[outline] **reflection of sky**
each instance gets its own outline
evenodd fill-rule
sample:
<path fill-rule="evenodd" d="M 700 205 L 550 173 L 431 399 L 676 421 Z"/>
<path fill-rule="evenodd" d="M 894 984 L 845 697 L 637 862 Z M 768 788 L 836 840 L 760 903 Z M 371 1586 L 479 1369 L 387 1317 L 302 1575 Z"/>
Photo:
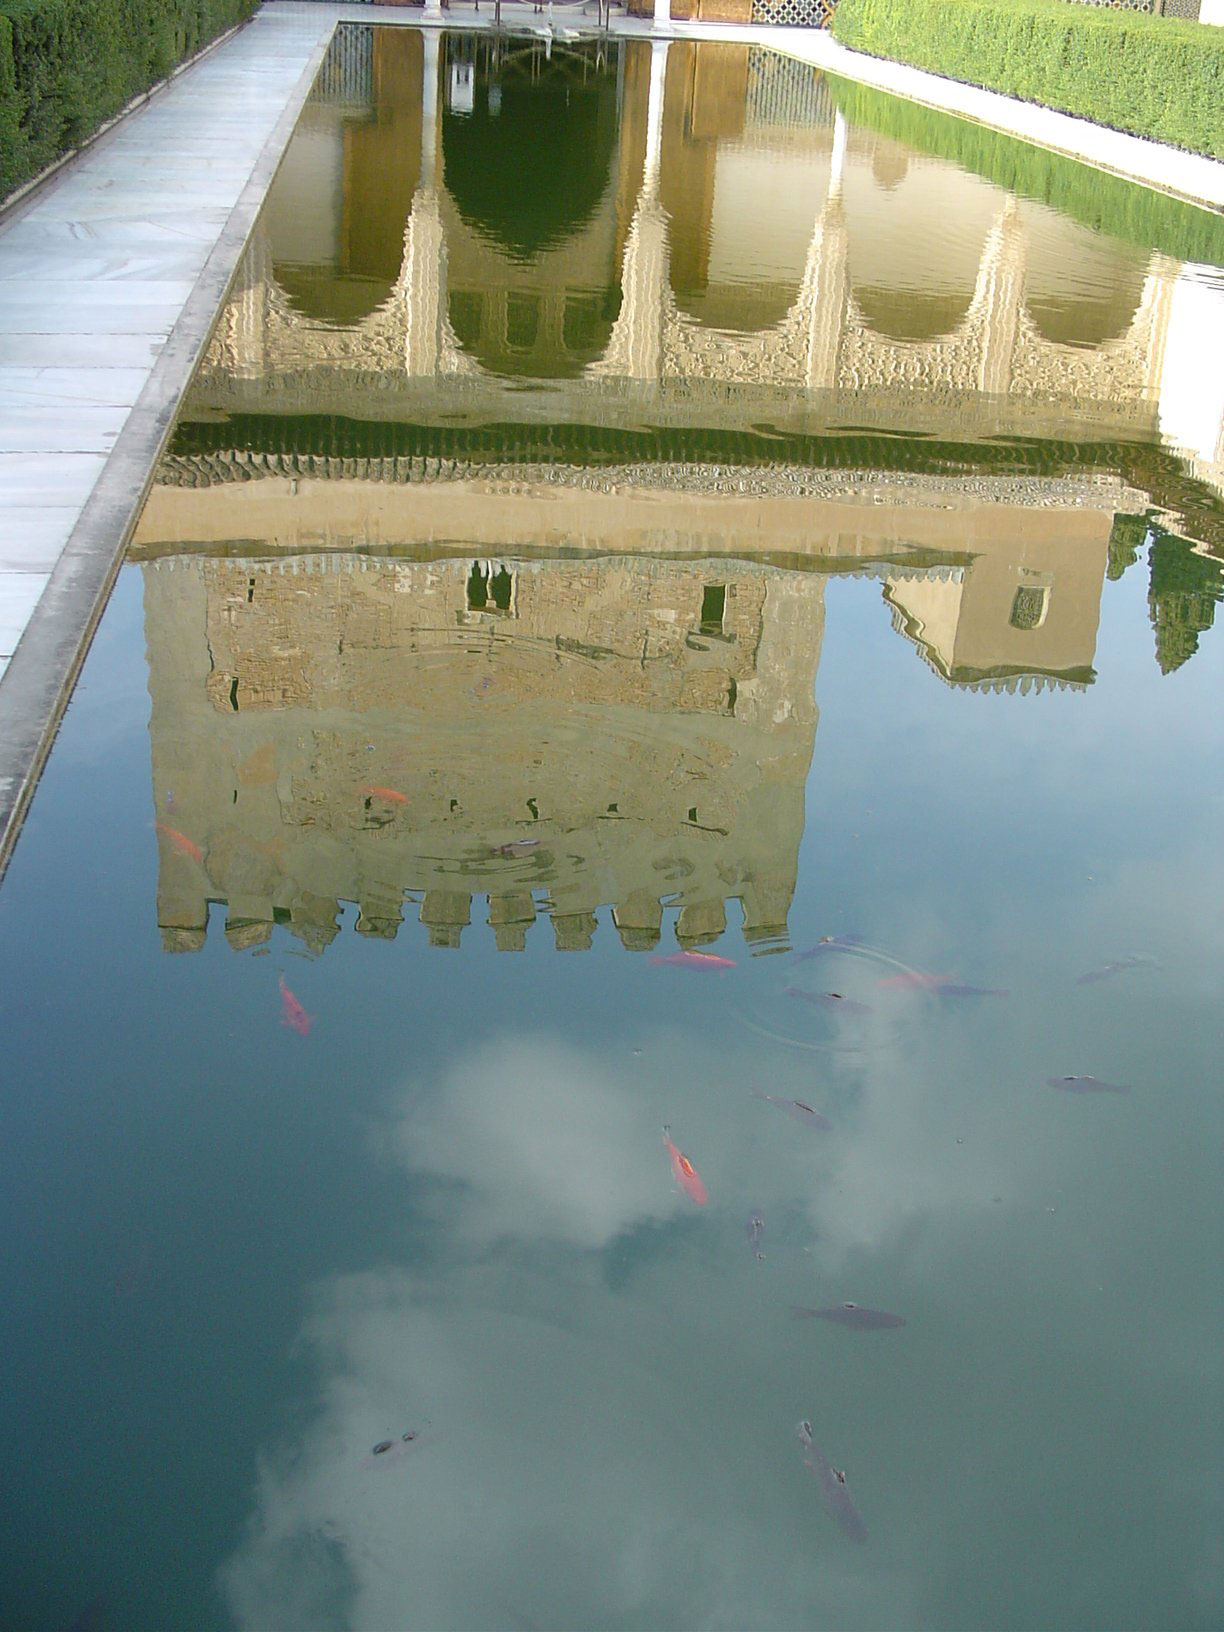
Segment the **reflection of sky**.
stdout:
<path fill-rule="evenodd" d="M 951 692 L 890 631 L 878 584 L 832 583 L 792 942 L 853 930 L 904 964 L 1010 992 L 1008 999 L 886 998 L 874 963 L 748 957 L 733 929 L 719 948 L 740 961 L 725 977 L 660 966 L 626 953 L 606 923 L 588 953 L 560 957 L 539 931 L 514 958 L 477 939 L 456 954 L 342 934 L 322 961 L 236 955 L 216 935 L 196 958 L 163 958 L 150 916 L 156 875 L 135 578 L 109 614 L 136 638 L 99 644 L 0 899 L 0 1013 L 18 1092 L 5 1101 L 0 1219 L 19 1356 L 1 1495 L 21 1528 L 3 1579 L 42 1584 L 52 1551 L 68 1602 L 28 1621 L 53 1632 L 105 1589 L 121 1626 L 380 1631 L 417 1627 L 1208 1627 L 1223 1603 L 1219 1418 L 1218 972 L 1224 947 L 1218 834 L 1224 775 L 1209 724 L 1224 662 L 1217 630 L 1174 676 L 1156 672 L 1141 571 L 1106 587 L 1096 685 L 1088 693 L 1002 698 Z M 793 1436 L 801 1415 L 850 1483 L 872 1538 L 855 1550 L 826 1516 Z M 871 1335 L 789 1318 L 789 1308 L 847 1299 L 901 1312 L 905 1329 Z M 783 990 L 835 982 L 874 1006 L 867 1018 L 826 1014 Z M 660 1138 L 665 1121 L 710 1188 L 705 1210 L 677 1190 Z M 1076 1071 L 1134 1084 L 1127 1099 L 1061 1096 L 1044 1079 Z M 309 1040 L 278 1026 L 277 966 L 317 1020 Z M 753 1087 L 826 1110 L 835 1131 L 816 1133 L 750 1096 Z M 1078 974 L 1134 951 L 1155 963 L 1085 988 Z M 405 1457 L 364 1467 L 374 1443 L 412 1428 L 422 1439 Z M 760 1264 L 744 1233 L 753 1206 L 767 1223 Z M 225 1607 L 208 1605 L 201 1579 L 217 1575 Z M 91 735 L 109 710 L 109 749 Z M 811 1048 L 762 1036 L 783 1027 Z"/>

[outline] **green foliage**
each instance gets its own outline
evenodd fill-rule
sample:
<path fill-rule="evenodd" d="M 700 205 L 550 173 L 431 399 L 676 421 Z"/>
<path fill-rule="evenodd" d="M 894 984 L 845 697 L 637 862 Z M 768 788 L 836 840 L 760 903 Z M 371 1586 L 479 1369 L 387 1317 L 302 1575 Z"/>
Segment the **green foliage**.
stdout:
<path fill-rule="evenodd" d="M 836 103 L 849 122 L 957 164 L 980 175 L 1012 193 L 1046 203 L 1086 226 L 1147 250 L 1156 249 L 1173 258 L 1224 266 L 1224 216 L 1100 171 L 1059 154 L 958 117 L 830 75 L 827 81 Z"/>
<path fill-rule="evenodd" d="M 257 0 L 0 0 L 0 200 L 81 142 L 132 99 L 166 77 L 177 64 L 254 11 Z"/>
<path fill-rule="evenodd" d="M 1197 651 L 1199 635 L 1212 628 L 1216 604 L 1224 598 L 1224 563 L 1196 551 L 1189 540 L 1158 530 L 1150 551 L 1149 612 L 1155 636 L 1156 658 L 1162 673 L 1171 673 Z"/>
<path fill-rule="evenodd" d="M 1150 524 L 1147 516 L 1120 513 L 1115 516 L 1108 545 L 1107 576 L 1112 582 L 1120 579 L 1126 570 L 1137 561 L 1140 550 L 1148 537 Z"/>
<path fill-rule="evenodd" d="M 1207 25 L 1056 0 L 839 0 L 832 27 L 837 40 L 849 48 L 916 66 L 944 76 L 1077 115 L 1109 127 L 1224 159 L 1224 30 Z"/>

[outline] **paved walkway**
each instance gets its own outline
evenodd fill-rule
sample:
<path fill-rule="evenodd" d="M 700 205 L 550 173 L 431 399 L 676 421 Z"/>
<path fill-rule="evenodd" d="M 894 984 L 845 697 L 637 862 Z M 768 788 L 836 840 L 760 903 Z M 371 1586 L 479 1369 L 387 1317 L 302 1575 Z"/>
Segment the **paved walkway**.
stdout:
<path fill-rule="evenodd" d="M 279 0 L 179 76 L 0 220 L 0 870 L 118 567 L 156 460 L 239 257 L 337 22 L 420 24 L 421 10 Z M 675 37 L 760 41 L 821 66 L 958 112 L 1224 208 L 1224 166 L 842 49 L 827 34 L 795 29 L 676 23 Z M 446 17 L 451 26 L 489 27 L 492 8 L 455 1 Z M 503 22 L 540 28 L 545 19 L 522 0 L 506 0 Z M 650 35 L 649 19 L 616 18 L 617 35 Z"/>

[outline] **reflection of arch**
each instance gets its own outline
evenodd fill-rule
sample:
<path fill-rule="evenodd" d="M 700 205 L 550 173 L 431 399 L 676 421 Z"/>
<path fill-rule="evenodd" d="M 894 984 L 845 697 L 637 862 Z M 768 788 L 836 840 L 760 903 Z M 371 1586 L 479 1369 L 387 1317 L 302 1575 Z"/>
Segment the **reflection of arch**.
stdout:
<path fill-rule="evenodd" d="M 455 339 L 466 354 L 490 373 L 512 377 L 576 378 L 607 349 L 621 305 L 620 289 L 615 287 L 604 290 L 586 289 L 448 290 L 448 317 Z"/>
<path fill-rule="evenodd" d="M 353 274 L 325 265 L 300 265 L 277 262 L 273 264 L 272 273 L 284 296 L 289 308 L 311 322 L 338 328 L 348 328 L 378 311 L 392 295 L 398 274 L 388 279 L 376 278 Z"/>
<path fill-rule="evenodd" d="M 1129 331 L 1144 300 L 1149 258 L 1136 249 L 1127 249 L 1075 223 L 1056 218 L 1032 205 L 1021 205 L 1027 238 L 1024 304 L 1025 317 L 1032 332 L 1055 345 L 1090 348 L 1123 338 Z"/>
<path fill-rule="evenodd" d="M 1131 328 L 1144 296 L 1145 275 L 1143 269 L 1138 269 L 1133 279 L 1120 280 L 1107 294 L 1030 294 L 1025 303 L 1025 311 L 1036 333 L 1052 343 L 1083 348 L 1093 348 L 1109 341 L 1123 338 Z"/>
<path fill-rule="evenodd" d="M 915 289 L 857 286 L 854 291 L 855 300 L 864 321 L 871 330 L 884 337 L 901 341 L 920 342 L 940 339 L 953 335 L 966 319 L 973 301 L 973 288 L 958 292 L 926 293 Z"/>
<path fill-rule="evenodd" d="M 516 73 L 505 73 L 499 84 L 500 98 L 490 106 L 491 83 L 478 79 L 474 107 L 466 115 L 443 114 L 442 147 L 446 187 L 465 221 L 522 261 L 571 238 L 591 217 L 608 187 L 617 140 L 616 81 L 608 72 L 588 73 L 584 83 L 562 71 L 566 53 L 553 53 L 558 71 L 537 77 L 530 85 Z"/>

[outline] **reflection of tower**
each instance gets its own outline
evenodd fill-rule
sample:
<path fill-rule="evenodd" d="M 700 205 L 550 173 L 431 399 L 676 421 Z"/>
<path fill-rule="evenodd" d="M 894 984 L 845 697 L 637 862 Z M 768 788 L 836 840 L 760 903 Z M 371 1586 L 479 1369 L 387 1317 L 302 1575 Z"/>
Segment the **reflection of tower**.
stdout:
<path fill-rule="evenodd" d="M 679 908 L 678 936 L 689 945 L 712 939 L 725 928 L 727 896 L 740 901 L 748 940 L 783 934 L 795 879 L 816 716 L 813 694 L 823 621 L 821 577 L 752 566 L 631 559 L 580 562 L 381 561 L 351 556 L 273 561 L 196 557 L 160 561 L 146 570 L 154 783 L 159 812 L 203 854 L 200 862 L 163 833 L 158 916 L 170 948 L 202 945 L 209 899 L 228 902 L 227 938 L 241 946 L 266 938 L 283 921 L 318 948 L 334 935 L 340 901 L 358 902 L 362 934 L 393 937 L 402 919 L 404 891 L 416 893 L 433 943 L 456 946 L 477 894 L 488 896 L 488 919 L 499 947 L 517 948 L 540 909 L 551 914 L 559 947 L 588 945 L 598 908 L 610 904 L 620 938 L 630 949 L 656 945 L 666 904 Z"/>
<path fill-rule="evenodd" d="M 885 599 L 892 606 L 896 627 L 915 641 L 931 668 L 951 684 L 977 690 L 1038 690 L 1050 685 L 1081 687 L 1094 679 L 1093 660 L 1112 518 L 1107 511 L 1086 509 L 1017 513 L 1001 523 L 1000 534 L 966 566 L 939 576 L 913 577 L 891 572 L 886 579 Z"/>

